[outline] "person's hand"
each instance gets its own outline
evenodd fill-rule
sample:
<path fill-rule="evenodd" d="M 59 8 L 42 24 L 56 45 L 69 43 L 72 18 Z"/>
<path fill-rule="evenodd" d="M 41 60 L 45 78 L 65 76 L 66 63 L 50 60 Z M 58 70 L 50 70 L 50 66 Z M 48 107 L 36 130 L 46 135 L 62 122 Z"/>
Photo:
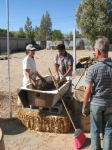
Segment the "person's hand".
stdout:
<path fill-rule="evenodd" d="M 56 83 L 59 83 L 60 79 L 60 77 L 57 77 L 56 79 Z"/>
<path fill-rule="evenodd" d="M 60 84 L 62 82 L 64 82 L 66 81 L 66 77 L 62 76 L 60 80 Z"/>
<path fill-rule="evenodd" d="M 31 80 L 31 82 L 34 88 L 36 88 L 36 81 L 35 80 Z"/>
<path fill-rule="evenodd" d="M 86 108 L 82 107 L 82 114 L 85 118 L 86 117 L 90 114 L 90 109 L 86 107 L 84 107 Z"/>

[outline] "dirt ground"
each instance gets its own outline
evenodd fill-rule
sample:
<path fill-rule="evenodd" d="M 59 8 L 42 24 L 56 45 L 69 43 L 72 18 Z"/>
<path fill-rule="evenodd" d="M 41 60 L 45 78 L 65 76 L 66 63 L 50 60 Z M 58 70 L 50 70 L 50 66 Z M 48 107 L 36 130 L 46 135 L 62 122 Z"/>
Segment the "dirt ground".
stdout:
<path fill-rule="evenodd" d="M 70 133 L 66 134 L 62 134 L 48 133 L 31 131 L 31 130 L 25 128 L 17 118 L 16 114 L 17 114 L 18 109 L 17 102 L 17 90 L 22 84 L 22 76 L 23 78 L 22 69 L 22 61 L 25 56 L 25 53 L 15 53 L 17 54 L 12 54 L 10 57 L 10 76 L 11 90 L 12 110 L 12 114 L 13 118 L 9 119 L 10 110 L 8 98 L 8 61 L 6 60 L 0 60 L 0 68 L 1 72 L 0 77 L 0 126 L 2 129 L 4 133 L 4 138 L 5 146 L 6 150 L 74 150 L 74 135 L 72 131 Z M 49 74 L 48 68 L 50 67 L 50 70 L 51 68 L 53 74 L 55 75 L 54 70 L 54 64 L 53 66 L 55 56 L 57 52 L 56 50 L 42 50 L 36 52 L 35 58 L 38 72 L 44 76 Z M 83 56 L 93 56 L 93 51 L 81 50 L 76 51 L 77 59 Z M 80 149 L 90 150 L 90 134 L 86 132 L 87 139 L 85 145 Z M 72 51 L 68 51 L 71 53 L 72 55 Z M 112 53 L 110 53 L 110 56 L 112 56 Z"/>

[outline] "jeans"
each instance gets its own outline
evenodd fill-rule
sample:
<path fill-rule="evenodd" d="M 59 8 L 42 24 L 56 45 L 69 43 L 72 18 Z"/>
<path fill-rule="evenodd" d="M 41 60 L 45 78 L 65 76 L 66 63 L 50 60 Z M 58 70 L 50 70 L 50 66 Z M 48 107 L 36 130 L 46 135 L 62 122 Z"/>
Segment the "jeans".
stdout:
<path fill-rule="evenodd" d="M 103 150 L 112 150 L 112 107 L 100 106 L 95 105 L 91 104 L 90 109 L 91 126 L 91 146 L 92 150 L 101 150 L 100 132 L 104 133 L 103 134 Z"/>

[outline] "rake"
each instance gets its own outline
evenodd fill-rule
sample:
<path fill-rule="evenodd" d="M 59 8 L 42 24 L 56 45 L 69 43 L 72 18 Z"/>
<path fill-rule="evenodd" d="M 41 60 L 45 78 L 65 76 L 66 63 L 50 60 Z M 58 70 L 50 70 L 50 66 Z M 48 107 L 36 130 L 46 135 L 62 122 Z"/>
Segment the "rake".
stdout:
<path fill-rule="evenodd" d="M 68 116 L 74 129 L 74 145 L 76 149 L 78 149 L 82 147 L 85 142 L 86 138 L 85 134 L 84 133 L 81 129 L 77 129 L 75 126 L 71 116 L 68 110 L 64 101 L 58 88 L 54 78 L 50 69 L 49 67 L 49 71 L 50 73 L 55 86 L 59 94 L 61 100 L 65 109 Z"/>

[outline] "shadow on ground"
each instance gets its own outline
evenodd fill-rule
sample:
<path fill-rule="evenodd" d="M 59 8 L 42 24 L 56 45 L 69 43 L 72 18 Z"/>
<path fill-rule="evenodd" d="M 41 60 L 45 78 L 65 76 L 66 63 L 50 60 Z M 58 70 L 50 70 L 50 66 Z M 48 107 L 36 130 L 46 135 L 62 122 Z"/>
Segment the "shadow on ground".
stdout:
<path fill-rule="evenodd" d="M 0 118 L 0 127 L 5 135 L 14 135 L 19 134 L 25 131 L 26 129 L 17 118 L 10 118 L 12 119 L 6 118 Z"/>
<path fill-rule="evenodd" d="M 86 138 L 86 140 L 82 147 L 81 146 L 81 150 L 86 148 L 86 147 L 90 146 L 91 142 L 90 138 Z"/>

